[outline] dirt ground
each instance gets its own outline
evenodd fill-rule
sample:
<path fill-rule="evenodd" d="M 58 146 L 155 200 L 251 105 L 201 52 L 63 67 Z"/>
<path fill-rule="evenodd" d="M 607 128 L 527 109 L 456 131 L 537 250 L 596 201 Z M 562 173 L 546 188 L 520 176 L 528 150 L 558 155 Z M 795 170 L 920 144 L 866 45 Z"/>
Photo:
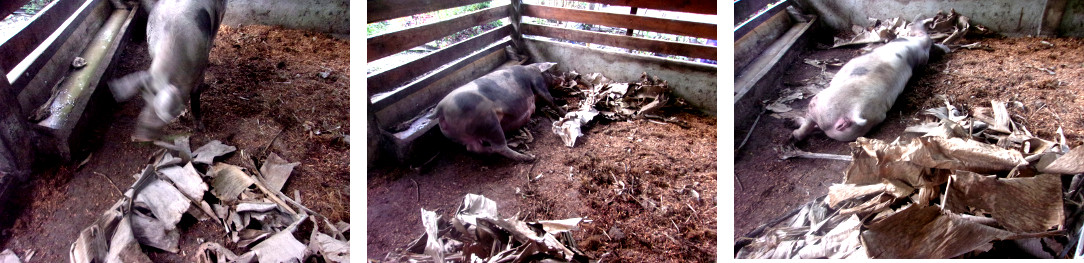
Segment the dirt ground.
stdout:
<path fill-rule="evenodd" d="M 573 235 L 581 250 L 594 259 L 618 262 L 714 262 L 716 249 L 716 177 L 716 117 L 675 111 L 664 114 L 689 122 L 688 128 L 642 120 L 596 124 L 588 129 L 573 148 L 566 147 L 550 129 L 552 120 L 536 115 L 527 126 L 535 138 L 527 151 L 539 157 L 534 163 L 519 163 L 497 156 L 486 156 L 466 152 L 463 146 L 449 143 L 435 146 L 444 149 L 432 163 L 417 170 L 399 166 L 370 168 L 368 178 L 367 250 L 369 259 L 382 260 L 391 251 L 402 248 L 422 233 L 419 209 L 435 210 L 445 218 L 451 218 L 467 193 L 481 194 L 497 202 L 501 217 L 517 216 L 526 221 L 584 217 L 591 222 L 582 223 Z M 685 187 L 699 192 L 699 202 L 686 192 L 681 192 Z M 558 105 L 564 105 L 564 99 L 558 98 Z M 654 203 L 658 207 L 651 209 L 647 203 Z"/>
<path fill-rule="evenodd" d="M 990 107 L 990 100 L 1010 101 L 1009 109 L 1014 121 L 1021 123 L 1034 134 L 1044 139 L 1055 140 L 1057 127 L 1063 128 L 1068 143 L 1073 147 L 1084 143 L 1084 76 L 1084 40 L 1077 38 L 1000 38 L 966 39 L 963 43 L 981 42 L 987 49 L 959 49 L 917 71 L 883 123 L 869 133 L 867 137 L 891 141 L 898 137 L 911 138 L 916 135 L 902 133 L 905 127 L 922 123 L 922 110 L 944 105 L 936 94 L 946 95 L 953 104 L 969 114 L 974 107 Z M 764 114 L 748 143 L 735 156 L 736 189 L 735 194 L 735 239 L 746 234 L 765 221 L 777 218 L 800 205 L 827 193 L 829 185 L 842 181 L 847 162 L 809 159 L 779 160 L 776 148 L 786 142 L 796 125 Z M 803 63 L 804 58 L 819 59 L 837 58 L 845 62 L 858 55 L 858 48 L 831 50 L 810 50 L 790 65 L 783 83 L 788 87 L 798 87 L 804 80 L 819 74 L 820 69 Z M 850 150 L 846 143 L 835 141 L 821 134 L 812 135 L 807 141 L 798 144 L 799 148 L 811 152 L 849 155 Z M 792 104 L 792 108 L 804 110 L 812 94 Z M 739 143 L 746 132 L 738 131 L 735 136 Z M 840 69 L 829 67 L 832 72 Z"/>
<path fill-rule="evenodd" d="M 212 140 L 219 140 L 248 153 L 256 153 L 265 148 L 281 132 L 269 149 L 292 162 L 300 162 L 282 191 L 291 194 L 296 190 L 300 192 L 302 204 L 334 221 L 350 222 L 349 205 L 349 148 L 344 136 L 349 130 L 349 43 L 323 34 L 265 26 L 221 27 L 210 55 L 210 65 L 204 81 L 211 86 L 202 95 L 205 130 L 196 133 L 188 113 L 168 126 L 167 134 L 190 134 L 193 149 Z M 53 160 L 40 161 L 31 180 L 19 190 L 0 218 L 0 247 L 10 248 L 26 260 L 26 254 L 32 252 L 34 262 L 68 262 L 68 249 L 80 232 L 120 198 L 120 193 L 134 182 L 132 175 L 140 171 L 158 146 L 128 141 L 143 103 L 140 98 L 121 104 L 113 103 L 108 89 L 99 87 L 92 102 L 97 112 L 88 126 L 90 131 L 70 163 Z M 233 250 L 234 245 L 226 242 L 222 226 L 210 221 L 198 222 L 188 215 L 181 222 L 180 254 L 173 254 L 145 247 L 144 251 L 156 262 L 196 262 L 196 247 L 203 241 L 218 242 Z M 146 43 L 142 34 L 134 33 L 133 40 L 123 51 L 110 80 L 149 67 Z M 240 155 L 235 152 L 223 161 L 241 165 Z M 321 71 L 329 73 L 327 78 L 320 76 Z"/>

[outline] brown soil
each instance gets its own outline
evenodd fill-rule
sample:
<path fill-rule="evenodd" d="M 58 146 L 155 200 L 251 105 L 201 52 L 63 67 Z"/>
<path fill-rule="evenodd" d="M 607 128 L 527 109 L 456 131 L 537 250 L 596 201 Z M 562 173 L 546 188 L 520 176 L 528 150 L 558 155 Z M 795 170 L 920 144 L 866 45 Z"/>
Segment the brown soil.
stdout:
<path fill-rule="evenodd" d="M 205 130 L 196 132 L 187 114 L 167 127 L 167 134 L 190 134 L 192 149 L 217 139 L 255 156 L 281 132 L 269 149 L 288 160 L 300 162 L 282 192 L 290 195 L 299 190 L 302 204 L 330 218 L 331 222 L 350 221 L 349 200 L 348 146 L 342 137 L 349 129 L 348 112 L 349 88 L 349 42 L 321 34 L 265 26 L 221 27 L 210 55 L 210 65 L 205 80 L 209 87 L 202 95 Z M 91 131 L 71 163 L 40 161 L 30 181 L 23 186 L 3 212 L 0 247 L 12 249 L 21 256 L 34 250 L 33 262 L 68 262 L 68 248 L 80 232 L 120 198 L 119 190 L 127 189 L 134 181 L 133 176 L 147 163 L 150 156 L 159 147 L 128 141 L 143 103 L 139 98 L 123 104 L 112 103 L 108 88 L 98 88 L 92 102 L 101 114 L 93 115 L 89 125 Z M 226 241 L 222 227 L 210 221 L 199 222 L 187 216 L 181 223 L 181 253 L 173 254 L 150 248 L 143 248 L 155 262 L 196 262 L 196 247 L 203 241 L 217 242 L 232 248 Z M 125 49 L 112 74 L 104 78 L 110 79 L 148 68 L 149 64 L 146 43 L 138 34 Z M 223 161 L 233 164 L 242 164 L 241 155 L 234 153 Z M 317 75 L 325 70 L 331 72 L 327 79 Z"/>
<path fill-rule="evenodd" d="M 367 250 L 369 259 L 382 260 L 389 252 L 400 249 L 423 233 L 418 209 L 435 210 L 445 218 L 452 217 L 466 193 L 480 194 L 496 201 L 502 217 L 517 216 L 527 221 L 584 217 L 591 222 L 582 223 L 573 235 L 581 250 L 594 259 L 621 262 L 714 262 L 716 247 L 716 118 L 681 112 L 665 113 L 690 123 L 690 128 L 641 120 L 594 124 L 573 148 L 566 147 L 550 129 L 551 119 L 536 116 L 527 126 L 535 138 L 526 151 L 539 157 L 534 163 L 517 163 L 499 156 L 487 156 L 466 152 L 463 146 L 450 143 L 438 146 L 444 149 L 432 163 L 417 171 L 401 167 L 370 168 L 368 184 L 368 243 Z M 679 190 L 687 187 L 699 192 L 701 203 Z M 625 234 L 624 239 L 616 238 L 616 228 Z M 655 210 L 640 204 L 657 203 Z"/>
<path fill-rule="evenodd" d="M 1062 126 L 1070 146 L 1081 145 L 1084 140 L 1084 73 L 1084 40 L 1077 38 L 988 38 L 969 40 L 962 43 L 980 42 L 990 49 L 958 49 L 918 70 L 884 122 L 866 136 L 890 141 L 900 137 L 907 139 L 916 135 L 902 133 L 904 128 L 924 121 L 923 110 L 944 105 L 942 101 L 933 95 L 945 94 L 954 105 L 969 113 L 975 107 L 990 107 L 990 100 L 1017 101 L 1023 103 L 1023 108 L 1010 105 L 1009 112 L 1014 115 L 1013 120 L 1023 124 L 1037 137 L 1055 141 L 1057 128 Z M 776 148 L 786 143 L 795 125 L 764 115 L 749 142 L 735 157 L 735 177 L 743 185 L 735 190 L 735 238 L 742 236 L 764 222 L 778 217 L 802 204 L 827 193 L 829 184 L 841 182 L 847 162 L 805 159 L 779 160 Z M 858 55 L 857 49 L 810 50 L 790 65 L 790 69 L 784 78 L 784 83 L 798 83 L 819 73 L 819 69 L 802 63 L 803 58 L 823 59 L 836 58 L 846 61 Z M 812 152 L 850 155 L 847 143 L 834 141 L 821 134 L 815 134 L 805 142 L 799 143 L 798 148 Z M 796 109 L 804 109 L 809 102 L 807 98 L 790 105 Z M 740 142 L 746 132 L 737 132 L 736 139 Z M 1053 75 L 1039 68 L 1052 69 Z"/>

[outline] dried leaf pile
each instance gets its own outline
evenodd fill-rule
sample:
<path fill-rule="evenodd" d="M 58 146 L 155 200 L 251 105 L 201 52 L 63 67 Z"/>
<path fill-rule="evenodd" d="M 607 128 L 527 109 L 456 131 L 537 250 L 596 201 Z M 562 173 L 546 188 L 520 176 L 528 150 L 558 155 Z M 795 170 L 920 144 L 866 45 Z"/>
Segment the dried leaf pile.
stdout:
<path fill-rule="evenodd" d="M 925 111 L 937 121 L 909 127 L 905 131 L 924 134 L 911 140 L 890 142 L 861 138 L 851 144 L 851 163 L 844 173 L 844 182 L 831 186 L 826 196 L 814 200 L 784 216 L 761 226 L 736 242 L 737 258 L 954 258 L 975 256 L 995 248 L 996 241 L 1019 250 L 1022 255 L 1041 258 L 1066 258 L 1078 244 L 1084 199 L 1080 189 L 1084 178 L 1084 146 L 1070 149 L 1063 135 L 1052 141 L 1033 136 L 1024 126 L 1012 119 L 1005 102 L 991 101 L 991 107 L 972 108 L 970 116 L 946 101 L 945 106 Z"/>
<path fill-rule="evenodd" d="M 854 35 L 850 37 L 842 36 L 835 37 L 832 48 L 845 46 L 888 42 L 898 37 L 908 35 L 915 21 L 907 22 L 898 17 L 885 20 L 870 18 L 872 26 L 868 27 L 852 26 L 852 32 L 844 32 L 845 35 Z M 928 24 L 927 32 L 931 39 L 940 44 L 954 46 L 955 42 L 969 33 L 976 34 L 988 34 L 992 31 L 980 25 L 972 25 L 969 18 L 957 13 L 953 8 L 949 13 L 939 12 L 932 18 L 932 23 Z"/>
<path fill-rule="evenodd" d="M 665 118 L 659 115 L 659 110 L 671 104 L 678 105 L 683 105 L 684 101 L 671 95 L 672 90 L 668 86 L 665 80 L 660 80 L 657 76 L 649 77 L 645 71 L 636 83 L 617 83 L 599 73 L 581 75 L 574 71 L 570 72 L 559 72 L 552 76 L 547 76 L 547 79 L 555 79 L 558 83 L 553 89 L 557 92 L 580 98 L 577 106 L 562 117 L 553 123 L 552 131 L 561 137 L 566 146 L 573 147 L 577 138 L 583 135 L 582 127 L 592 121 L 596 116 L 601 115 L 608 120 L 614 121 L 643 118 L 686 125 L 674 118 Z"/>
<path fill-rule="evenodd" d="M 576 230 L 583 218 L 527 222 L 512 218 L 503 219 L 498 215 L 496 202 L 480 195 L 467 194 L 452 220 L 445 220 L 435 212 L 421 209 L 422 224 L 425 231 L 420 237 L 412 242 L 400 253 L 391 253 L 382 261 L 387 262 L 581 262 L 587 263 L 589 259 L 578 249 L 570 231 Z"/>
<path fill-rule="evenodd" d="M 187 137 L 180 137 L 173 144 L 155 142 L 163 148 L 141 172 L 135 175 L 136 181 L 112 207 L 106 211 L 90 226 L 83 230 L 69 251 L 71 262 L 151 262 L 140 245 L 178 254 L 181 231 L 177 226 L 184 214 L 188 214 L 202 222 L 209 221 L 221 226 L 232 249 L 245 251 L 239 255 L 221 244 L 213 242 L 203 243 L 196 252 L 199 262 L 296 262 L 314 258 L 326 262 L 349 262 L 349 224 L 342 222 L 331 224 L 328 219 L 303 206 L 297 201 L 299 194 L 295 190 L 295 198 L 291 199 L 280 192 L 298 162 L 290 163 L 272 152 L 254 175 L 249 173 L 256 167 L 255 163 L 248 163 L 251 169 L 214 161 L 218 157 L 237 151 L 236 147 L 225 145 L 216 140 L 191 151 Z M 299 241 L 295 236 L 308 237 Z"/>

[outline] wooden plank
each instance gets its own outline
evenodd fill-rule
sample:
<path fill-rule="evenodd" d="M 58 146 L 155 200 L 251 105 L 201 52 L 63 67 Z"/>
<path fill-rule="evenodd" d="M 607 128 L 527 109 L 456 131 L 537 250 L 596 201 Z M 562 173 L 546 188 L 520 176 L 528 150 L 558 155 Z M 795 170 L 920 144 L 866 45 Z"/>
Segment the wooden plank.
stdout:
<path fill-rule="evenodd" d="M 546 61 L 557 62 L 555 70 L 600 73 L 613 81 L 622 82 L 638 80 L 643 72 L 667 81 L 675 97 L 683 98 L 688 104 L 713 115 L 717 114 L 718 90 L 723 90 L 724 94 L 730 91 L 729 85 L 722 86 L 718 85 L 718 66 L 686 61 L 679 61 L 653 56 L 637 55 L 619 51 L 601 50 L 579 45 L 541 38 L 527 38 L 526 42 L 528 53 L 536 61 Z"/>
<path fill-rule="evenodd" d="M 508 36 L 513 32 L 512 25 L 507 25 L 488 31 L 483 34 L 426 55 L 413 61 L 397 67 L 373 75 L 367 78 L 368 90 L 368 94 L 375 94 L 389 91 L 411 80 L 460 58 L 467 56 L 473 52 L 484 48 L 488 45 Z"/>
<path fill-rule="evenodd" d="M 368 0 L 365 6 L 367 9 L 367 23 L 372 23 L 396 18 L 429 12 L 487 1 L 488 0 Z"/>
<path fill-rule="evenodd" d="M 367 61 L 369 62 L 398 53 L 423 44 L 439 39 L 468 28 L 482 25 L 506 17 L 510 14 L 510 4 L 496 7 L 492 7 L 466 15 L 451 19 L 431 24 L 411 28 L 396 32 L 371 37 L 367 39 Z"/>
<path fill-rule="evenodd" d="M 5 55 L 0 57 L 0 67 L 11 69 L 20 62 L 64 23 L 86 0 L 58 0 L 44 10 L 41 10 L 42 14 L 10 39 L 0 45 L 0 53 Z"/>
<path fill-rule="evenodd" d="M 788 32 L 766 48 L 764 52 L 745 69 L 740 72 L 736 72 L 734 90 L 734 125 L 735 131 L 734 136 L 739 140 L 751 131 L 752 125 L 764 106 L 762 101 L 776 94 L 777 89 L 783 85 L 780 77 L 791 63 L 803 52 L 807 49 L 813 34 L 811 29 L 818 19 L 814 18 L 808 22 L 794 24 Z"/>
<path fill-rule="evenodd" d="M 99 4 L 102 4 L 104 0 L 86 0 L 87 4 L 82 4 L 87 7 L 74 16 L 74 18 L 68 26 L 61 31 L 57 38 L 59 41 L 54 41 L 43 50 L 42 54 L 27 67 L 22 74 L 13 81 L 12 85 L 18 88 L 24 88 L 34 77 L 51 59 L 54 55 L 66 42 L 69 36 L 79 28 L 80 28 L 87 16 L 96 11 Z M 5 54 L 2 52 L 8 52 L 2 47 L 0 47 L 0 54 Z M 21 60 L 27 55 L 18 56 Z M 0 65 L 2 67 L 10 69 L 11 67 Z M 32 32 L 25 29 L 24 32 Z M 57 0 L 60 1 L 68 1 L 66 0 Z"/>
<path fill-rule="evenodd" d="M 766 21 L 776 14 L 783 11 L 786 7 L 790 6 L 790 2 L 784 2 L 773 7 L 766 12 L 759 15 L 753 19 L 749 21 L 739 25 L 735 25 L 735 39 L 739 39 L 751 31 L 765 21 Z"/>
<path fill-rule="evenodd" d="M 780 1 L 781 0 L 739 0 L 734 3 L 734 25 L 737 25 L 742 22 L 754 15 L 758 12 L 765 8 L 770 4 Z"/>
<path fill-rule="evenodd" d="M 717 47 L 668 41 L 655 40 L 633 37 L 570 29 L 558 28 L 554 27 L 530 24 L 523 24 L 523 34 L 544 36 L 548 37 L 610 46 L 665 54 L 717 60 Z"/>
<path fill-rule="evenodd" d="M 458 61 L 448 67 L 437 71 L 430 75 L 409 84 L 403 88 L 398 90 L 383 98 L 373 101 L 370 110 L 379 111 L 413 93 L 435 82 L 463 67 L 494 52 L 499 51 L 511 43 L 511 40 L 505 40 L 484 50 L 464 59 Z"/>
<path fill-rule="evenodd" d="M 611 27 L 624 28 L 695 37 L 700 38 L 717 39 L 717 25 L 713 24 L 665 19 L 661 18 L 609 13 L 594 11 L 524 4 L 524 11 L 523 15 L 540 18 L 551 19 L 607 26 Z"/>
<path fill-rule="evenodd" d="M 17 10 L 30 1 L 28 0 L 5 0 L 0 2 L 0 20 L 5 18 L 16 10 Z"/>
<path fill-rule="evenodd" d="M 1053 37 L 1057 35 L 1057 30 L 1061 22 L 1066 6 L 1066 0 L 1048 0 L 1046 3 L 1045 9 L 1039 32 L 1039 36 L 1044 36 Z"/>
<path fill-rule="evenodd" d="M 626 6 L 651 9 L 672 11 L 715 15 L 718 11 L 717 1 L 695 0 L 678 0 L 674 1 L 660 0 L 584 0 L 584 2 L 591 2 L 612 5 Z"/>

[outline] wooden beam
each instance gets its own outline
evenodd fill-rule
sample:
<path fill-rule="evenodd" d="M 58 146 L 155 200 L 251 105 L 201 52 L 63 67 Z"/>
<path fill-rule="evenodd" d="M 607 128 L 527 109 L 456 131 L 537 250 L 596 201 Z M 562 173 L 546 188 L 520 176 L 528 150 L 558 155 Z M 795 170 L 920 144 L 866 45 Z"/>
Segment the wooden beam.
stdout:
<path fill-rule="evenodd" d="M 367 61 L 369 62 L 401 52 L 444 37 L 468 28 L 485 24 L 509 16 L 511 5 L 504 5 L 496 7 L 492 7 L 466 15 L 451 19 L 431 24 L 411 28 L 391 33 L 371 37 L 367 39 Z"/>
<path fill-rule="evenodd" d="M 29 2 L 29 0 L 5 0 L 0 2 L 0 19 L 3 19 Z"/>
<path fill-rule="evenodd" d="M 483 34 L 426 55 L 413 61 L 385 71 L 377 73 L 367 78 L 368 90 L 368 94 L 375 94 L 389 91 L 402 85 L 411 80 L 460 58 L 464 57 L 493 43 L 512 34 L 512 25 L 506 25 L 487 32 Z"/>
<path fill-rule="evenodd" d="M 510 39 L 490 46 L 490 47 L 464 59 L 460 60 L 449 66 L 434 72 L 434 73 L 411 83 L 404 87 L 378 100 L 373 101 L 370 110 L 375 111 L 379 111 L 417 91 L 433 83 L 463 67 L 494 52 L 500 51 L 506 46 L 512 43 Z"/>
<path fill-rule="evenodd" d="M 583 0 L 587 2 L 601 3 L 603 4 L 635 7 L 671 11 L 715 15 L 718 11 L 717 1 L 697 0 L 678 0 L 674 1 L 660 0 Z"/>
<path fill-rule="evenodd" d="M 750 18 L 758 12 L 765 8 L 769 5 L 773 3 L 780 1 L 778 0 L 739 0 L 734 3 L 734 25 L 737 25 L 743 21 Z"/>
<path fill-rule="evenodd" d="M 80 28 L 86 18 L 97 9 L 97 5 L 101 4 L 103 0 L 85 0 L 89 3 L 84 4 L 87 8 L 74 15 L 74 18 L 70 24 L 61 31 L 57 38 L 59 40 L 51 42 L 36 59 L 25 69 L 23 73 L 12 82 L 12 85 L 20 89 L 25 87 L 43 67 L 45 67 L 58 50 L 65 44 L 69 36 L 79 28 Z M 0 44 L 0 54 L 11 54 L 4 47 Z M 27 51 L 28 53 L 18 57 L 20 61 L 25 58 L 30 51 L 34 50 L 36 46 Z M 3 66 L 0 61 L 0 67 L 8 68 L 9 72 L 11 67 Z M 16 65 L 20 62 L 16 61 L 12 66 Z M 5 57 L 0 56 L 1 62 Z M 58 5 L 60 1 L 69 1 L 67 0 L 58 0 Z M 27 28 L 22 31 L 27 33 Z"/>
<path fill-rule="evenodd" d="M 1046 3 L 1041 24 L 1038 35 L 1043 36 L 1048 36 L 1052 37 L 1057 36 L 1058 27 L 1060 26 L 1066 6 L 1066 0 L 1047 0 Z"/>
<path fill-rule="evenodd" d="M 472 4 L 483 2 L 487 0 L 368 0 L 365 6 L 367 9 L 367 23 L 371 23 L 407 16 L 435 11 Z"/>
<path fill-rule="evenodd" d="M 575 22 L 621 28 L 625 28 L 671 34 L 711 39 L 717 39 L 717 25 L 706 23 L 692 22 L 658 18 L 593 11 L 525 4 L 524 15 L 533 17 Z"/>
<path fill-rule="evenodd" d="M 530 24 L 523 24 L 524 34 L 542 36 L 567 40 L 597 44 L 629 49 L 673 55 L 677 55 L 698 58 L 717 60 L 717 47 L 668 41 L 653 40 L 635 37 L 594 32 Z"/>
<path fill-rule="evenodd" d="M 751 31 L 765 21 L 766 21 L 776 14 L 786 9 L 786 7 L 790 6 L 790 2 L 784 2 L 773 7 L 766 12 L 759 15 L 745 23 L 739 25 L 735 25 L 735 39 L 739 39 Z"/>
<path fill-rule="evenodd" d="M 4 54 L 0 59 L 0 67 L 12 69 L 54 32 L 86 1 L 83 0 L 58 0 L 41 12 L 40 16 L 8 40 L 0 45 L 0 54 Z M 64 38 L 58 38 L 62 43 Z M 90 0 L 92 3 L 96 0 Z"/>

